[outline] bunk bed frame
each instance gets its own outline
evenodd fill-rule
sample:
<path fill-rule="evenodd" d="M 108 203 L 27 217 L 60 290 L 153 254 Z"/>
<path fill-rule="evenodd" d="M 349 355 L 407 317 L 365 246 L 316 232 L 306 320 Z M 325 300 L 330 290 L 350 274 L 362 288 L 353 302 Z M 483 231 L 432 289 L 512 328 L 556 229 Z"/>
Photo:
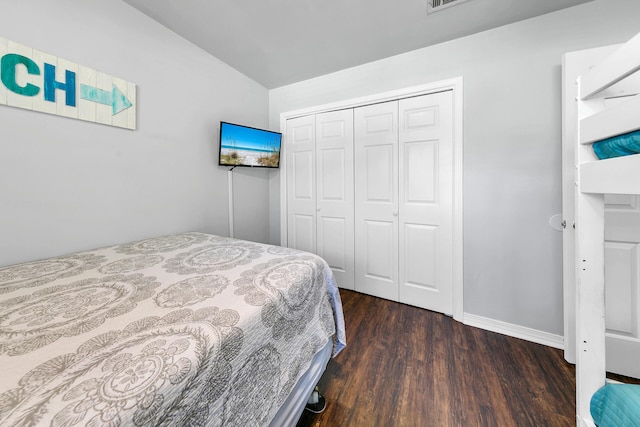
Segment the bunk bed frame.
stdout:
<path fill-rule="evenodd" d="M 598 160 L 591 147 L 592 143 L 606 138 L 631 132 L 640 128 L 640 85 L 630 91 L 630 84 L 624 85 L 624 81 L 634 80 L 635 87 L 640 68 L 640 34 L 615 50 L 611 55 L 579 77 L 576 82 L 576 134 L 574 150 L 575 160 L 575 277 L 576 281 L 575 306 L 576 413 L 578 426 L 595 426 L 590 410 L 591 399 L 595 392 L 605 385 L 606 372 L 605 355 L 604 247 L 604 194 L 623 194 L 640 195 L 640 154 L 602 160 Z M 604 102 L 606 98 L 623 95 L 627 98 L 621 102 L 611 103 Z"/>

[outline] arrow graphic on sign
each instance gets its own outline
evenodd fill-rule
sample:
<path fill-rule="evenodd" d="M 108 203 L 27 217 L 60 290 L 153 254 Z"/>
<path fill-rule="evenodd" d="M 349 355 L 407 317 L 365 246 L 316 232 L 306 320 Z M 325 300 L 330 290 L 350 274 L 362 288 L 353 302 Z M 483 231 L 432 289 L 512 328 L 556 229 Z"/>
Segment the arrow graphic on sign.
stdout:
<path fill-rule="evenodd" d="M 80 98 L 105 105 L 110 105 L 112 108 L 112 115 L 115 115 L 124 110 L 132 106 L 132 104 L 120 90 L 114 85 L 112 87 L 112 91 L 109 91 L 82 84 L 80 86 Z"/>

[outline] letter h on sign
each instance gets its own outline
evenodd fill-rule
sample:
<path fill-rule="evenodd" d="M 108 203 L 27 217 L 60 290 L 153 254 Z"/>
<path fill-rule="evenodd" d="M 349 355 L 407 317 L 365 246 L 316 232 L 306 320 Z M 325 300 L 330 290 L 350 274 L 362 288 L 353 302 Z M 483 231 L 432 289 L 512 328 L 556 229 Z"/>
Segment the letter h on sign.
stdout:
<path fill-rule="evenodd" d="M 76 106 L 76 81 L 75 77 L 76 75 L 73 71 L 65 70 L 65 76 L 66 82 L 62 83 L 55 80 L 55 66 L 44 62 L 44 100 L 56 103 L 55 96 L 55 90 L 57 89 L 64 90 L 66 93 L 65 102 L 67 106 Z"/>

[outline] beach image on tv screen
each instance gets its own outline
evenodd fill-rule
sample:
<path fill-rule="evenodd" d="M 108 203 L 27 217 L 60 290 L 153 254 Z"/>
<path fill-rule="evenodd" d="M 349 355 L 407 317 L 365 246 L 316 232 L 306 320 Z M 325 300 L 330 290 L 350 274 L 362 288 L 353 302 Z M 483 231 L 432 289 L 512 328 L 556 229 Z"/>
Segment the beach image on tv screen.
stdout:
<path fill-rule="evenodd" d="M 220 160 L 220 165 L 241 166 L 278 167 L 279 161 L 281 136 L 279 133 L 262 130 L 226 123 L 221 123 Z"/>

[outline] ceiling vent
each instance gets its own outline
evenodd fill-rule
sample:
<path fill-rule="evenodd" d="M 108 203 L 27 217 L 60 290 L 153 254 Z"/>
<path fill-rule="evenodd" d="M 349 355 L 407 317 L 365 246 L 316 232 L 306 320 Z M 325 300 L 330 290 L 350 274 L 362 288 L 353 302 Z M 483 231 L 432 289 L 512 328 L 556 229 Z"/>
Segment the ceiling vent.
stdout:
<path fill-rule="evenodd" d="M 459 4 L 469 0 L 428 0 L 427 9 L 427 13 L 431 13 L 439 11 Z"/>

